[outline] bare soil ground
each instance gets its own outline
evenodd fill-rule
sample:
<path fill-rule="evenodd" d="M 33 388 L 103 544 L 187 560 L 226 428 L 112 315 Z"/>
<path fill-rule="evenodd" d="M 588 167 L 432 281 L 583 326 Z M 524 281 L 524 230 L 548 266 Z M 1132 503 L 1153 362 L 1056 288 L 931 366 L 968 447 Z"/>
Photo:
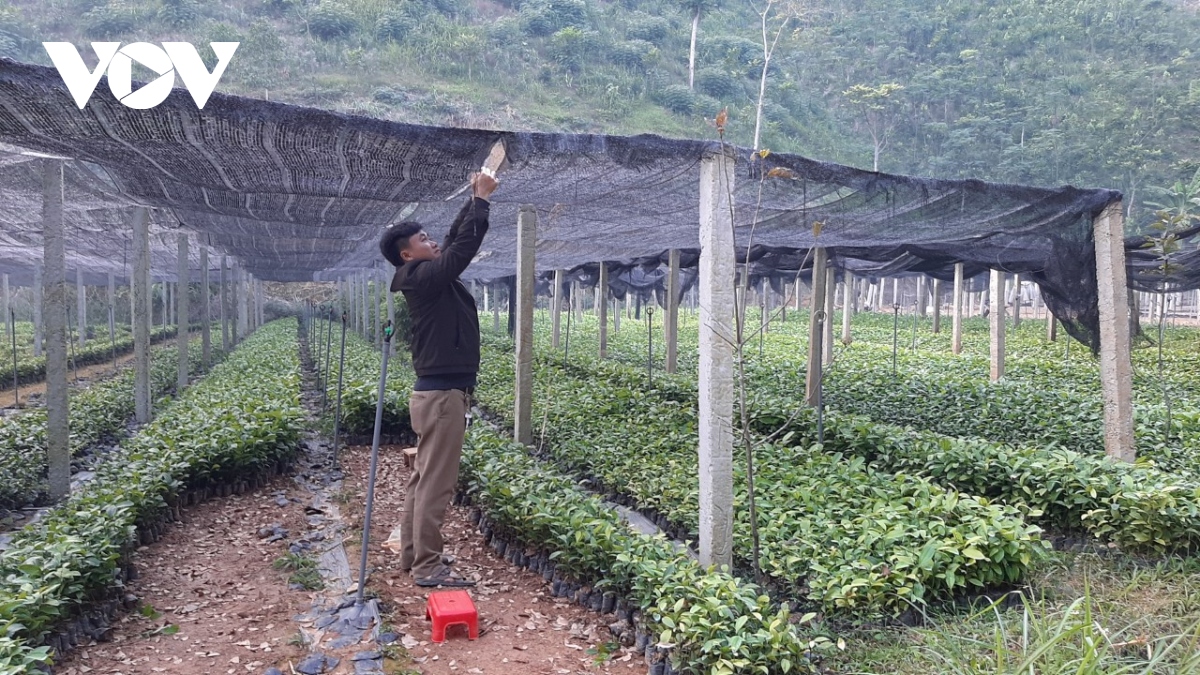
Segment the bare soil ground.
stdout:
<path fill-rule="evenodd" d="M 426 600 L 431 589 L 416 587 L 410 576 L 399 569 L 397 557 L 381 546 L 399 520 L 409 470 L 404 465 L 400 445 L 381 448 L 371 535 L 370 567 L 374 570 L 369 585 L 383 600 L 386 621 L 406 636 L 402 641 L 412 661 L 411 669 L 434 675 L 467 674 L 510 675 L 564 675 L 580 673 L 643 673 L 647 667 L 641 656 L 616 646 L 607 626 L 617 618 L 595 613 L 550 594 L 549 584 L 539 575 L 511 565 L 486 546 L 482 536 L 469 520 L 469 508 L 451 506 L 443 530 L 446 552 L 456 556 L 455 570 L 480 583 L 469 591 L 480 614 L 480 639 L 469 641 L 465 628 L 451 628 L 444 644 L 431 643 L 430 622 L 425 619 Z M 357 446 L 346 453 L 345 460 L 348 521 L 360 534 L 370 448 Z M 605 645 L 616 651 L 606 660 L 589 651 Z M 360 557 L 359 543 L 346 543 L 352 564 Z"/>
<path fill-rule="evenodd" d="M 272 562 L 287 552 L 289 540 L 270 542 L 258 537 L 259 528 L 279 523 L 292 534 L 305 531 L 303 505 L 290 500 L 285 508 L 276 504 L 279 494 L 302 497 L 289 478 L 280 478 L 273 485 L 253 493 L 212 500 L 184 512 L 184 521 L 173 525 L 159 542 L 140 549 L 133 555 L 139 577 L 130 583 L 128 591 L 141 599 L 143 612 L 124 615 L 116 622 L 113 642 L 83 646 L 72 651 L 54 670 L 61 675 L 106 674 L 135 675 L 165 673 L 184 675 L 260 673 L 272 665 L 286 672 L 304 655 L 304 647 L 291 643 L 299 631 L 291 617 L 309 608 L 311 593 L 288 589 L 288 572 L 272 569 Z"/>
<path fill-rule="evenodd" d="M 140 574 L 126 589 L 141 599 L 143 611 L 122 616 L 115 622 L 113 642 L 84 645 L 70 652 L 53 670 L 60 675 L 211 675 L 258 674 L 273 666 L 290 675 L 306 654 L 295 618 L 310 609 L 313 592 L 288 588 L 288 573 L 271 567 L 306 530 L 304 507 L 310 498 L 288 478 L 283 478 L 254 493 L 213 500 L 186 510 L 183 521 L 172 526 L 160 541 L 135 552 L 133 561 Z M 470 592 L 479 611 L 481 636 L 469 641 L 465 627 L 452 627 L 444 644 L 431 643 L 430 623 L 423 614 L 430 589 L 416 587 L 409 575 L 399 570 L 394 556 L 381 546 L 398 520 L 408 473 L 397 445 L 382 449 L 371 537 L 369 590 L 380 598 L 386 628 L 399 635 L 396 644 L 384 648 L 386 672 L 443 675 L 573 675 L 581 673 L 638 673 L 647 668 L 641 656 L 616 646 L 606 626 L 616 617 L 597 614 L 551 595 L 541 576 L 515 567 L 495 555 L 469 520 L 469 508 L 451 506 L 444 530 L 447 552 L 457 556 L 456 569 L 480 581 Z M 346 543 L 352 568 L 357 569 L 370 448 L 353 446 L 344 452 L 343 508 L 352 535 Z M 342 652 L 328 652 L 342 661 L 330 674 L 347 675 L 355 670 L 349 657 L 371 645 L 356 645 Z M 281 524 L 289 537 L 273 543 L 259 537 L 259 529 Z M 597 648 L 615 650 L 606 660 L 594 655 Z M 290 498 L 286 506 L 279 506 L 281 496 Z"/>
<path fill-rule="evenodd" d="M 114 373 L 113 364 L 110 360 L 102 363 L 95 364 L 78 369 L 78 379 L 74 369 L 68 369 L 68 384 L 74 384 L 78 381 L 100 380 L 110 376 Z M 46 385 L 45 380 L 38 382 L 25 384 L 18 387 L 20 403 L 23 407 L 28 404 L 30 396 L 44 397 Z M 0 406 L 10 408 L 17 402 L 16 394 L 10 385 L 0 389 Z M 135 355 L 131 352 L 116 359 L 119 367 L 132 361 Z"/>

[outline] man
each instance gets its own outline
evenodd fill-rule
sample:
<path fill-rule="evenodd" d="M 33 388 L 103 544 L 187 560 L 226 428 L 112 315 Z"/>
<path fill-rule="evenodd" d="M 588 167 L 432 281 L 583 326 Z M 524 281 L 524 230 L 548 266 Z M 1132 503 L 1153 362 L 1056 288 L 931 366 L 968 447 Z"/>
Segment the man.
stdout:
<path fill-rule="evenodd" d="M 412 322 L 412 361 L 417 378 L 410 400 L 411 425 L 418 436 L 417 456 L 406 493 L 401 526 L 401 568 L 410 570 L 418 587 L 467 587 L 475 583 L 454 573 L 443 555 L 441 528 L 445 513 L 456 487 L 470 397 L 474 390 L 480 361 L 480 335 L 476 302 L 459 278 L 479 250 L 488 228 L 489 201 L 498 181 L 485 173 L 471 176 L 472 197 L 459 213 L 440 248 L 418 223 L 405 222 L 389 228 L 380 240 L 381 252 L 397 269 L 389 289 L 403 292 Z"/>

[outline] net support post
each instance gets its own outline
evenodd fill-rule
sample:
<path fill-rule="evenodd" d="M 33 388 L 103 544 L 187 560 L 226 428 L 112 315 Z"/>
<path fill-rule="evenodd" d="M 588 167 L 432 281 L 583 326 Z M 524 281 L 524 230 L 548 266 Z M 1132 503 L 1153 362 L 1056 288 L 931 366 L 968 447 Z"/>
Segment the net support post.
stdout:
<path fill-rule="evenodd" d="M 609 304 L 608 299 L 608 271 L 607 264 L 601 260 L 599 267 L 599 277 L 596 295 L 596 307 L 598 319 L 599 337 L 599 359 L 607 358 L 608 344 L 608 334 L 607 317 Z"/>
<path fill-rule="evenodd" d="M 209 270 L 208 247 L 201 245 L 199 252 L 199 261 L 201 273 L 201 291 L 200 295 L 201 307 L 201 320 L 202 358 L 203 367 L 206 371 L 211 364 L 211 306 L 210 301 L 211 291 Z"/>
<path fill-rule="evenodd" d="M 916 288 L 916 298 L 918 315 L 922 318 L 926 318 L 928 311 L 926 276 L 922 275 L 917 277 Z"/>
<path fill-rule="evenodd" d="M 9 276 L 6 272 L 5 274 L 0 275 L 0 296 L 2 296 L 0 310 L 3 314 L 4 328 L 4 336 L 6 340 L 11 336 L 11 332 L 14 328 L 11 323 L 11 309 L 10 280 Z"/>
<path fill-rule="evenodd" d="M 848 270 L 844 270 L 843 293 L 844 291 L 841 340 L 844 345 L 848 345 L 852 343 L 851 326 L 851 322 L 854 312 L 854 296 L 856 284 L 853 273 Z"/>
<path fill-rule="evenodd" d="M 556 350 L 560 348 L 561 328 L 561 317 L 563 301 L 563 270 L 555 270 L 553 277 L 552 302 L 552 348 Z"/>
<path fill-rule="evenodd" d="M 190 336 L 189 325 L 189 294 L 190 275 L 189 252 L 189 239 L 187 234 L 182 233 L 177 235 L 177 257 L 176 308 L 178 313 L 176 318 L 177 324 L 177 346 L 178 368 L 176 393 L 177 397 L 186 388 L 189 378 L 189 369 L 188 352 Z"/>
<path fill-rule="evenodd" d="M 33 348 L 33 354 L 35 358 L 43 356 L 44 331 L 43 316 L 43 304 L 44 300 L 43 285 L 43 267 L 42 263 L 36 263 L 34 267 L 33 298 L 32 308 L 34 337 Z"/>
<path fill-rule="evenodd" d="M 362 335 L 369 340 L 373 340 L 375 336 L 372 334 L 372 315 L 375 313 L 370 311 L 369 305 L 370 301 L 369 294 L 368 273 L 364 271 L 359 274 L 359 286 L 361 294 L 360 302 Z"/>
<path fill-rule="evenodd" d="M 993 383 L 1004 377 L 1005 363 L 1005 305 L 1004 290 L 1007 274 L 1000 270 L 992 269 L 990 279 L 990 314 L 989 318 L 990 334 L 990 379 Z"/>
<path fill-rule="evenodd" d="M 1013 325 L 1014 329 L 1019 328 L 1021 321 L 1021 278 L 1019 274 L 1014 274 L 1012 284 L 1011 302 L 1013 309 Z"/>
<path fill-rule="evenodd" d="M 147 212 L 143 207 L 136 207 L 131 214 L 131 222 L 133 233 L 133 279 L 131 284 L 135 362 L 135 417 L 138 423 L 144 424 L 150 421 L 150 357 L 149 353 L 152 303 L 150 280 L 150 250 Z"/>
<path fill-rule="evenodd" d="M 962 323 L 964 311 L 964 264 L 960 262 L 954 265 L 954 281 L 952 305 L 952 351 L 956 356 L 962 352 Z"/>
<path fill-rule="evenodd" d="M 387 319 L 394 327 L 396 324 L 395 302 L 394 295 L 390 288 L 391 279 L 394 275 L 396 268 L 392 266 L 388 263 L 385 269 L 386 273 L 381 290 L 385 294 L 386 300 Z M 388 342 L 391 354 L 396 354 L 396 346 L 400 340 L 393 339 Z M 485 286 L 484 292 L 485 308 L 485 313 L 487 310 L 487 290 Z M 494 317 L 494 321 L 498 322 L 498 313 Z"/>
<path fill-rule="evenodd" d="M 76 302 L 77 320 L 76 324 L 78 332 L 78 345 L 81 349 L 86 346 L 87 307 L 86 300 L 86 287 L 84 284 L 82 266 L 78 266 L 76 270 Z"/>
<path fill-rule="evenodd" d="M 236 309 L 236 328 L 233 332 L 233 342 L 235 346 L 241 342 L 247 334 L 249 323 L 247 298 L 246 281 L 241 265 L 235 262 L 233 266 L 232 276 L 233 298 Z"/>
<path fill-rule="evenodd" d="M 932 334 L 940 334 L 942 292 L 940 279 L 934 278 L 932 282 Z"/>
<path fill-rule="evenodd" d="M 823 351 L 824 331 L 819 328 L 818 315 L 822 310 L 826 293 L 826 282 L 827 252 L 825 248 L 815 248 L 813 252 L 812 280 L 812 299 L 809 325 L 809 344 L 807 360 L 806 385 L 806 403 L 811 407 L 817 406 L 817 389 L 820 377 Z"/>
<path fill-rule="evenodd" d="M 514 437 L 520 444 L 531 445 L 533 441 L 532 422 L 533 343 L 534 334 L 535 270 L 537 211 L 533 205 L 521 205 L 518 216 L 517 237 L 516 296 L 515 364 L 516 370 L 514 424 Z"/>
<path fill-rule="evenodd" d="M 1129 311 L 1124 252 L 1124 229 L 1121 202 L 1117 201 L 1108 205 L 1093 221 L 1096 256 L 1098 303 L 1100 319 L 1100 371 L 1104 409 L 1105 441 L 1106 455 L 1117 460 L 1131 462 L 1135 459 L 1133 424 L 1132 376 Z"/>
<path fill-rule="evenodd" d="M 735 157 L 722 154 L 709 154 L 702 159 L 700 170 L 699 203 L 700 258 L 699 263 L 699 360 L 698 370 L 699 478 L 699 560 L 702 565 L 732 566 L 733 496 L 733 449 L 734 345 L 736 338 L 733 322 L 735 267 L 735 254 L 731 202 L 734 186 Z"/>
<path fill-rule="evenodd" d="M 51 499 L 58 501 L 66 497 L 70 489 L 69 413 L 67 387 L 67 288 L 65 262 L 65 241 L 63 217 L 63 169 L 60 160 L 45 159 L 43 163 L 43 261 L 44 267 L 42 296 L 45 303 L 46 375 L 45 403 L 46 413 L 46 448 L 48 464 L 48 486 Z"/>
<path fill-rule="evenodd" d="M 222 351 L 228 352 L 230 348 L 230 339 L 228 301 L 229 297 L 228 290 L 228 263 L 226 255 L 222 255 L 219 276 L 219 318 L 221 325 L 221 339 Z"/>
<path fill-rule="evenodd" d="M 108 272 L 107 277 L 107 294 L 108 316 L 108 328 L 110 345 L 115 341 L 115 314 L 116 292 L 115 274 L 112 272 Z"/>
<path fill-rule="evenodd" d="M 678 326 L 680 259 L 680 253 L 678 249 L 670 249 L 668 254 L 667 299 L 664 327 L 666 346 L 666 373 L 676 373 L 678 354 Z"/>
<path fill-rule="evenodd" d="M 833 349 L 834 323 L 836 296 L 836 279 L 834 267 L 827 265 L 826 270 L 825 299 L 824 303 L 825 319 L 823 323 L 822 350 L 822 366 L 827 366 L 833 362 Z"/>
<path fill-rule="evenodd" d="M 378 274 L 372 271 L 370 284 L 371 292 L 370 298 L 371 306 L 371 313 L 373 320 L 373 335 L 378 349 L 382 349 L 383 345 L 383 339 L 381 327 L 383 322 L 382 314 L 383 310 L 380 294 L 380 286 Z"/>

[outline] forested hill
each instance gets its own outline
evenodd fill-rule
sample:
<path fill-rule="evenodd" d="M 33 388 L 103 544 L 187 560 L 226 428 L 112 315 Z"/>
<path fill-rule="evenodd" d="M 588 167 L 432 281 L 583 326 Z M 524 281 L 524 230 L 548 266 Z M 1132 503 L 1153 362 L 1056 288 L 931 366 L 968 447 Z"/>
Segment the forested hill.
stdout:
<path fill-rule="evenodd" d="M 709 137 L 715 133 L 707 120 L 727 105 L 733 141 L 751 145 L 763 58 L 763 17 L 769 39 L 787 18 L 767 74 L 762 147 L 894 172 L 1051 185 L 1067 183 L 1122 189 L 1135 204 L 1149 187 L 1192 175 L 1196 167 L 1200 82 L 1200 21 L 1193 4 L 1171 0 L 777 0 L 599 0 L 57 0 L 0 0 L 0 55 L 48 64 L 42 40 L 192 41 L 234 40 L 243 42 L 218 90 L 406 121 L 470 126 Z M 699 15 L 694 86 L 689 88 L 689 45 Z"/>

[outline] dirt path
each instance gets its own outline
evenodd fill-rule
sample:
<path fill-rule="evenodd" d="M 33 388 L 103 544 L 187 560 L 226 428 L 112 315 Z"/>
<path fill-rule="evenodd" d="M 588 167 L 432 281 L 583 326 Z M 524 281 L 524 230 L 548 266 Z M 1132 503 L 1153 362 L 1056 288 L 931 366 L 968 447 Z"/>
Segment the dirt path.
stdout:
<path fill-rule="evenodd" d="M 78 369 L 78 379 L 76 379 L 74 369 L 68 369 L 68 384 L 96 379 L 101 379 L 113 375 L 113 364 L 110 360 L 102 363 L 95 364 Z M 27 405 L 30 396 L 44 397 L 46 385 L 44 380 L 38 382 L 20 385 L 18 389 L 21 406 Z M 6 408 L 12 408 L 16 402 L 13 388 L 9 386 L 0 390 L 0 404 Z M 135 353 L 131 352 L 117 358 L 118 368 L 134 360 Z"/>
<path fill-rule="evenodd" d="M 289 477 L 257 492 L 210 501 L 185 511 L 183 521 L 173 525 L 159 542 L 134 552 L 133 561 L 140 575 L 128 585 L 127 592 L 140 598 L 142 611 L 124 615 L 115 622 L 112 642 L 83 646 L 71 652 L 53 671 L 60 675 L 106 674 L 149 675 L 164 673 L 191 675 L 261 673 L 272 665 L 289 674 L 305 650 L 293 642 L 298 632 L 290 617 L 309 608 L 311 592 L 288 588 L 288 572 L 274 569 L 271 564 L 288 552 L 290 537 L 273 542 L 259 537 L 259 528 L 280 525 L 290 534 L 303 532 L 305 525 L 303 505 L 286 497 L 302 498 Z"/>
<path fill-rule="evenodd" d="M 383 600 L 384 620 L 404 635 L 402 643 L 419 672 L 434 675 L 468 674 L 507 675 L 563 675 L 581 673 L 641 673 L 647 668 L 642 657 L 615 644 L 607 626 L 616 621 L 616 616 L 594 613 L 551 594 L 549 585 L 541 576 L 508 563 L 487 546 L 478 530 L 469 521 L 469 508 L 450 506 L 443 532 L 447 552 L 458 557 L 454 567 L 462 574 L 479 580 L 479 585 L 469 591 L 480 614 L 481 637 L 471 642 L 463 628 L 452 628 L 443 644 L 431 643 L 430 624 L 424 613 L 429 590 L 415 586 L 410 576 L 399 569 L 397 557 L 381 547 L 399 518 L 409 471 L 404 465 L 399 445 L 381 448 L 372 524 L 370 566 L 374 570 L 368 584 Z M 361 533 L 370 447 L 350 448 L 344 458 L 346 507 L 350 525 Z M 355 567 L 361 552 L 357 541 L 347 543 L 347 551 Z M 596 658 L 596 648 L 615 651 L 608 660 Z"/>

